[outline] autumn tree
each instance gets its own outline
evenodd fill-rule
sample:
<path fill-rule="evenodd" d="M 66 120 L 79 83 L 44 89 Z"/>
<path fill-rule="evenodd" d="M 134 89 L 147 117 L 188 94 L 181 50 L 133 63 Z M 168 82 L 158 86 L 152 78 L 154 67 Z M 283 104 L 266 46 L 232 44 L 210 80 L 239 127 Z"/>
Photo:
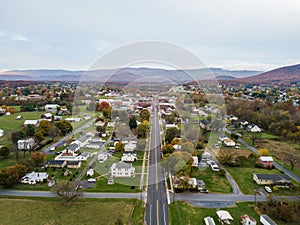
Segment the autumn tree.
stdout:
<path fill-rule="evenodd" d="M 43 152 L 33 152 L 30 156 L 30 160 L 37 166 L 43 164 L 44 160 L 45 162 L 46 156 Z"/>
<path fill-rule="evenodd" d="M 149 126 L 150 126 L 148 121 L 144 121 L 138 125 L 137 128 L 136 127 L 138 137 L 143 138 L 144 138 L 148 135 L 149 131 Z"/>
<path fill-rule="evenodd" d="M 103 108 L 102 111 L 103 116 L 106 118 L 111 118 L 112 108 L 107 108 L 109 109 Z"/>
<path fill-rule="evenodd" d="M 64 135 L 65 135 L 73 131 L 73 128 L 70 122 L 63 120 L 64 121 L 59 121 L 54 123 L 54 127 L 55 126 L 59 129 L 61 134 Z"/>
<path fill-rule="evenodd" d="M 147 109 L 143 109 L 140 113 L 139 118 L 140 122 L 147 121 L 149 121 L 150 115 L 149 111 Z"/>
<path fill-rule="evenodd" d="M 171 141 L 171 145 L 177 145 L 175 144 L 180 145 L 182 144 L 180 138 L 175 138 Z"/>
<path fill-rule="evenodd" d="M 165 120 L 167 124 L 171 124 L 175 123 L 175 119 L 176 119 L 174 115 L 175 114 L 170 114 L 172 115 L 167 115 L 165 118 Z"/>
<path fill-rule="evenodd" d="M 194 146 L 194 144 L 190 142 L 186 142 L 182 144 L 181 150 L 182 152 L 186 152 L 190 154 L 191 155 L 192 155 L 195 149 Z"/>
<path fill-rule="evenodd" d="M 47 120 L 43 120 L 39 122 L 39 131 L 43 133 L 44 136 L 47 136 L 49 131 L 51 127 L 51 123 Z"/>
<path fill-rule="evenodd" d="M 162 165 L 165 169 L 173 174 L 174 174 L 185 168 L 185 165 L 189 162 L 191 155 L 185 152 L 176 151 L 171 154 L 165 154 L 161 162 Z"/>
<path fill-rule="evenodd" d="M 261 156 L 269 156 L 270 154 L 268 150 L 269 149 L 258 149 L 258 155 Z"/>
<path fill-rule="evenodd" d="M 163 154 L 168 154 L 173 153 L 175 149 L 172 144 L 168 144 L 164 146 L 163 145 L 162 150 Z"/>
<path fill-rule="evenodd" d="M 218 153 L 218 158 L 221 163 L 225 165 L 227 165 L 231 163 L 234 159 L 235 157 L 235 153 L 230 149 L 225 148 L 221 149 Z"/>
<path fill-rule="evenodd" d="M 166 131 L 165 140 L 167 144 L 171 143 L 174 138 L 178 136 L 179 136 L 180 130 L 175 127 L 170 127 L 172 128 L 168 128 Z"/>
<path fill-rule="evenodd" d="M 97 133 L 98 131 L 100 134 L 101 135 L 105 133 L 106 131 L 106 126 L 96 126 Z"/>
<path fill-rule="evenodd" d="M 2 185 L 8 188 L 12 187 L 13 186 L 19 182 L 20 178 L 24 176 L 27 172 L 27 168 L 23 165 L 19 164 L 14 165 L 16 166 L 12 166 L 6 167 L 0 171 L 0 185 Z"/>
<path fill-rule="evenodd" d="M 104 101 L 105 102 L 101 102 L 97 107 L 97 110 L 100 111 L 102 111 L 104 109 L 109 109 L 110 108 L 110 104 L 108 102 Z"/>
<path fill-rule="evenodd" d="M 124 151 L 124 147 L 125 145 L 121 142 L 117 142 L 115 146 L 115 150 L 116 152 L 120 152 Z"/>

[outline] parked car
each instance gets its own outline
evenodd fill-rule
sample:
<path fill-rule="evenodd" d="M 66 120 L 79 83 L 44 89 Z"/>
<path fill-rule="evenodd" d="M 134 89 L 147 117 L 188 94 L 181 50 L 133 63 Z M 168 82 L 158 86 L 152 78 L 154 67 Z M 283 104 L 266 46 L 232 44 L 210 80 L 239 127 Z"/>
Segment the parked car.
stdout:
<path fill-rule="evenodd" d="M 265 190 L 269 193 L 272 193 L 272 191 L 270 187 L 269 186 L 265 186 Z"/>
<path fill-rule="evenodd" d="M 257 146 L 256 144 L 255 148 L 259 148 L 258 144 Z"/>

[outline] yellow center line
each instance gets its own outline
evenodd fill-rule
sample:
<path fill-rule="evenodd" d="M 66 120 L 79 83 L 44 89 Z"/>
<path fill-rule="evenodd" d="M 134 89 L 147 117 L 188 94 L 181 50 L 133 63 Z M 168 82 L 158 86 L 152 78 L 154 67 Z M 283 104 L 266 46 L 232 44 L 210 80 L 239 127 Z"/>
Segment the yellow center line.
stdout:
<path fill-rule="evenodd" d="M 159 225 L 159 218 L 158 214 L 159 216 L 158 204 L 158 200 L 157 200 L 156 204 L 156 208 L 157 214 L 156 212 L 157 218 L 157 225 Z"/>

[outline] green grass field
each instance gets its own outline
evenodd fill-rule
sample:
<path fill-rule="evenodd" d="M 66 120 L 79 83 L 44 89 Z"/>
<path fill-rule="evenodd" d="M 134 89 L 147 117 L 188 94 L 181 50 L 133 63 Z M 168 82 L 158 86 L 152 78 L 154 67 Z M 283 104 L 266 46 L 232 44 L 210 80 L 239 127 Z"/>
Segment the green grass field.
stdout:
<path fill-rule="evenodd" d="M 212 217 L 217 225 L 218 223 L 216 212 L 217 210 L 213 208 L 204 208 L 196 207 L 192 206 L 185 202 L 178 201 L 173 204 L 169 205 L 169 221 L 171 225 L 179 225 L 188 224 L 193 225 L 204 224 L 204 218 L 208 216 Z M 247 214 L 254 217 L 258 222 L 260 218 L 254 210 L 254 203 L 249 203 L 246 202 L 242 203 L 237 203 L 236 207 L 230 207 L 223 209 L 229 211 L 234 220 L 232 225 L 240 225 L 241 223 L 240 216 Z"/>
<path fill-rule="evenodd" d="M 125 200 L 107 199 L 81 199 L 71 205 L 67 206 L 62 205 L 57 198 L 34 198 L 0 197 L 0 208 L 1 212 L 0 217 L 0 224 L 11 225 L 20 224 L 24 225 L 41 224 L 58 225 L 60 224 L 65 225 L 70 224 L 74 225 L 79 224 L 91 225 L 94 224 L 113 225 L 119 218 L 122 222 L 122 224 L 127 224 L 130 220 L 131 224 L 142 225 L 143 223 L 143 217 L 144 209 L 142 208 L 142 204 L 139 200 L 123 199 Z M 130 216 L 133 210 L 132 217 L 131 219 Z"/>
<path fill-rule="evenodd" d="M 209 167 L 204 170 L 193 170 L 190 176 L 190 177 L 194 177 L 198 180 L 204 180 L 206 187 L 209 192 L 218 193 L 230 193 L 232 192 L 232 188 L 226 177 L 222 176 L 219 175 L 218 172 L 212 171 Z"/>
<path fill-rule="evenodd" d="M 264 188 L 264 186 L 262 185 L 257 185 L 253 180 L 252 175 L 253 173 L 268 174 L 280 174 L 280 171 L 276 169 L 271 170 L 260 168 L 252 168 L 226 167 L 229 173 L 230 173 L 237 183 L 241 191 L 245 194 L 254 194 L 254 188 Z M 280 188 L 277 192 L 273 191 L 274 196 L 275 195 L 299 195 L 300 193 L 299 185 L 295 184 L 298 188 L 292 190 L 292 189 L 282 189 Z"/>

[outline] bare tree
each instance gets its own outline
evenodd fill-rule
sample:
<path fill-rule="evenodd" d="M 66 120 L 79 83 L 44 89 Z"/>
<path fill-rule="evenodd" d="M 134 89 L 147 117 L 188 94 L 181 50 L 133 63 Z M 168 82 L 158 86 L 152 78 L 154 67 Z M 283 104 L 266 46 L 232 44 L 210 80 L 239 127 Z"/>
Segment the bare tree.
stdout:
<path fill-rule="evenodd" d="M 252 142 L 252 145 L 254 145 L 257 140 L 261 138 L 262 134 L 261 132 L 248 132 L 248 134 L 247 135 Z"/>
<path fill-rule="evenodd" d="M 231 149 L 223 148 L 219 151 L 217 158 L 218 156 L 218 158 L 222 164 L 227 165 L 232 161 L 233 161 L 236 155 L 235 152 L 234 153 Z"/>
<path fill-rule="evenodd" d="M 13 143 L 12 143 L 10 147 L 11 152 L 14 152 L 15 153 L 16 161 L 18 164 L 19 158 L 19 150 L 17 144 Z"/>
<path fill-rule="evenodd" d="M 83 196 L 83 194 L 82 189 L 78 188 L 77 186 L 75 189 L 72 182 L 68 182 L 58 186 L 54 189 L 54 193 L 57 194 L 58 197 L 62 199 L 62 204 L 67 205 L 73 204 L 72 203 L 72 202 L 79 198 Z"/>
<path fill-rule="evenodd" d="M 294 168 L 299 161 L 299 158 L 296 153 L 295 150 L 289 150 L 291 151 L 286 151 L 284 155 L 284 160 L 289 163 L 292 171 L 294 170 Z"/>

